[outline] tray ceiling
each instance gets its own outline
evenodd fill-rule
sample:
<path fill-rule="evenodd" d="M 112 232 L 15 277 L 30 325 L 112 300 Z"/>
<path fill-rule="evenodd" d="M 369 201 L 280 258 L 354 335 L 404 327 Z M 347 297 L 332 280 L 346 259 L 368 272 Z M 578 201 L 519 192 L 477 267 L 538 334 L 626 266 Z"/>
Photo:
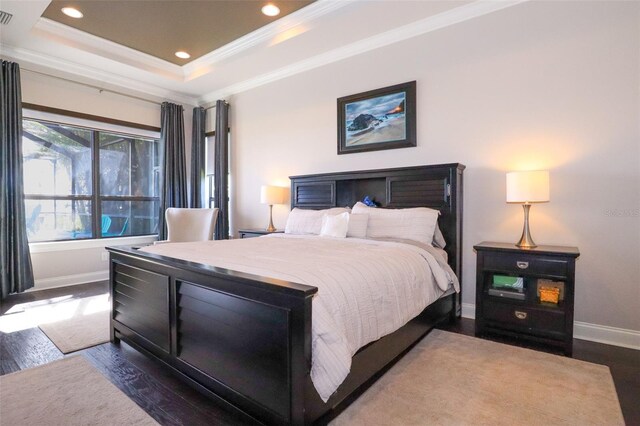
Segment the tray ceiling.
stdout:
<path fill-rule="evenodd" d="M 313 0 L 278 0 L 271 2 L 280 8 L 281 14 L 275 17 L 267 17 L 260 10 L 268 1 L 249 0 L 151 1 L 53 0 L 41 16 L 179 65 L 183 65 L 223 46 L 230 42 L 312 3 Z M 71 6 L 81 11 L 85 16 L 81 19 L 74 19 L 63 14 L 61 8 Z M 180 59 L 175 56 L 175 51 L 186 51 L 191 55 L 191 59 Z"/>
<path fill-rule="evenodd" d="M 269 0 L 204 0 L 200 1 L 182 0 L 67 0 L 0 0 L 0 9 L 14 15 L 9 25 L 0 25 L 0 58 L 19 62 L 24 72 L 48 75 L 79 82 L 156 101 L 167 100 L 190 105 L 210 105 L 218 99 L 227 99 L 232 95 L 300 73 L 453 25 L 466 25 L 468 21 L 521 4 L 525 7 L 527 0 L 368 0 L 326 0 L 304 1 L 271 0 L 284 11 L 279 17 L 264 18 L 259 9 Z M 201 7 L 220 7 L 242 5 L 245 14 L 255 14 L 266 23 L 252 30 L 248 27 L 241 33 L 225 33 L 224 38 L 212 41 L 209 32 L 221 27 L 237 29 L 238 25 L 232 23 L 235 14 L 218 13 L 212 18 L 205 18 Z M 46 10 L 58 12 L 64 5 L 81 8 L 86 17 L 78 21 L 62 23 L 48 18 Z M 89 28 L 72 27 L 88 18 L 109 28 L 120 28 L 113 34 L 126 39 L 113 41 Z M 166 48 L 164 53 L 142 53 L 147 48 L 131 44 L 138 36 L 150 47 Z M 186 50 L 193 55 L 189 60 L 181 61 L 173 55 L 177 50 Z M 157 17 L 158 9 L 173 10 L 165 21 Z M 175 40 L 187 40 L 187 35 L 194 40 L 192 46 L 184 46 L 186 42 L 170 45 Z M 123 14 L 114 12 L 122 8 L 139 8 Z M 93 6 L 109 4 L 108 9 L 95 9 L 95 19 Z M 138 31 L 154 31 L 145 36 L 139 36 Z"/>

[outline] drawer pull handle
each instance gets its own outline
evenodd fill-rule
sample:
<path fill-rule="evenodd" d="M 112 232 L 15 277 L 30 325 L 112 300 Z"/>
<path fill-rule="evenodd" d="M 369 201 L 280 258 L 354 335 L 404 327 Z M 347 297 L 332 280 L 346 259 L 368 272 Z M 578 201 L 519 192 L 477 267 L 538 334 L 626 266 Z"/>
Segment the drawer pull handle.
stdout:
<path fill-rule="evenodd" d="M 526 312 L 518 311 L 514 311 L 515 317 L 521 320 L 523 320 L 527 318 L 527 314 Z"/>
<path fill-rule="evenodd" d="M 529 266 L 529 262 L 521 261 L 517 261 L 516 264 L 518 268 L 523 269 L 527 269 Z"/>

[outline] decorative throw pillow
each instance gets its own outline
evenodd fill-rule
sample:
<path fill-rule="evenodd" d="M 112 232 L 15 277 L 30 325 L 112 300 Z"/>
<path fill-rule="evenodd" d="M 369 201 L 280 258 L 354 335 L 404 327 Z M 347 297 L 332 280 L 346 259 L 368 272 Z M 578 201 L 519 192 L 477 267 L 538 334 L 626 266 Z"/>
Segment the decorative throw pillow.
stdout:
<path fill-rule="evenodd" d="M 349 220 L 350 220 L 348 212 L 344 212 L 336 215 L 325 214 L 322 219 L 322 226 L 320 236 L 324 237 L 345 238 L 347 234 Z"/>
<path fill-rule="evenodd" d="M 369 217 L 368 214 L 355 214 L 351 213 L 349 217 L 348 229 L 347 233 L 347 237 L 358 238 L 366 238 L 368 221 Z"/>
<path fill-rule="evenodd" d="M 440 213 L 436 210 L 423 207 L 414 208 L 396 209 L 372 208 L 358 202 L 351 211 L 355 214 L 361 214 L 365 213 L 369 215 L 367 230 L 367 238 L 396 238 L 412 240 L 431 245 L 433 241 L 438 217 Z"/>
<path fill-rule="evenodd" d="M 296 208 L 294 208 L 289 214 L 285 228 L 285 234 L 310 235 L 319 235 L 322 227 L 322 219 L 325 214 L 332 215 L 347 213 L 351 210 L 347 208 L 334 208 L 322 210 L 311 210 Z"/>

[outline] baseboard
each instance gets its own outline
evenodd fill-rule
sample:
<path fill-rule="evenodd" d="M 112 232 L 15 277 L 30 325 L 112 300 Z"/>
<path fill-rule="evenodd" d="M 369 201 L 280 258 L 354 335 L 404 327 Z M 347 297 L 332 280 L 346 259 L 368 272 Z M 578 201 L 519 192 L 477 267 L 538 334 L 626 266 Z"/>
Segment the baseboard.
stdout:
<path fill-rule="evenodd" d="M 640 350 L 640 331 L 575 321 L 574 324 L 574 338 L 606 344 Z M 35 291 L 45 289 L 68 286 L 106 280 L 109 278 L 108 270 L 96 272 L 41 279 L 36 281 L 34 287 L 28 291 Z M 461 314 L 463 318 L 475 319 L 475 304 L 466 303 L 462 303 L 462 310 Z"/>
<path fill-rule="evenodd" d="M 109 278 L 109 273 L 107 269 L 103 271 L 100 271 L 88 273 L 63 276 L 40 279 L 36 279 L 34 287 L 28 291 L 36 291 L 46 289 L 62 287 L 87 283 L 92 282 L 108 280 Z"/>
<path fill-rule="evenodd" d="M 640 350 L 640 331 L 601 325 L 575 321 L 574 324 L 574 338 L 596 342 L 611 345 Z M 467 303 L 462 303 L 462 317 L 471 319 L 475 319 L 475 304 Z"/>
<path fill-rule="evenodd" d="M 461 303 L 462 309 L 461 316 L 465 318 L 474 319 L 475 319 L 475 304 L 465 303 Z"/>
<path fill-rule="evenodd" d="M 640 331 L 588 323 L 576 321 L 574 323 L 574 338 L 623 347 L 640 350 Z"/>

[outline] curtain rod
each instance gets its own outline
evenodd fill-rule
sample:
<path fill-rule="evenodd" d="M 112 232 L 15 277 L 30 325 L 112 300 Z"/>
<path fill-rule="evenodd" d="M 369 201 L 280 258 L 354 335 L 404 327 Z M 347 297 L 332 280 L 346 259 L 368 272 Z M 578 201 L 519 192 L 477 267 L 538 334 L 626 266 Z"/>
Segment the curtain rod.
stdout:
<path fill-rule="evenodd" d="M 215 102 L 213 105 L 203 109 L 205 109 L 205 111 L 207 111 L 211 109 L 215 109 L 216 107 Z"/>
<path fill-rule="evenodd" d="M 20 67 L 21 70 L 41 75 L 58 79 L 64 81 L 88 87 L 96 89 L 102 92 L 107 92 L 115 94 L 150 103 L 157 105 L 161 105 L 161 102 L 154 101 L 147 99 L 105 88 L 81 82 L 76 81 L 69 79 L 33 70 L 26 68 Z"/>

